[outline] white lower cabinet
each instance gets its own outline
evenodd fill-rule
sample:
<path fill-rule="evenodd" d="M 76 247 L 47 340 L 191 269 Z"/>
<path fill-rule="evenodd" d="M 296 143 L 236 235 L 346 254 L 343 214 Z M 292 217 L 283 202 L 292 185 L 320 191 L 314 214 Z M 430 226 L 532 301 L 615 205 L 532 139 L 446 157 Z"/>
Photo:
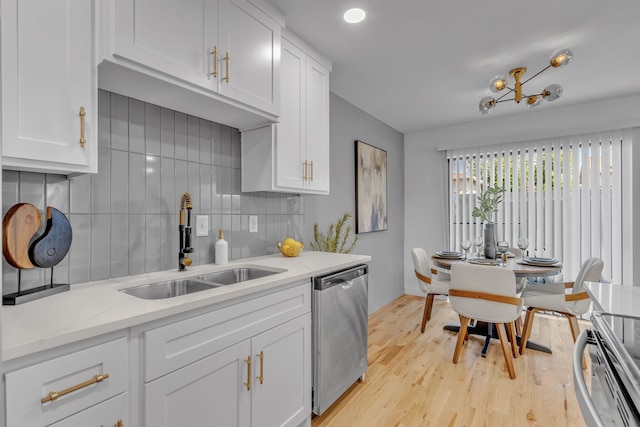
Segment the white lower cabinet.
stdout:
<path fill-rule="evenodd" d="M 230 427 L 251 426 L 255 427 L 298 426 L 309 421 L 311 413 L 311 319 L 310 308 L 311 286 L 308 280 L 296 286 L 243 302 L 169 323 L 143 332 L 144 354 L 140 372 L 144 371 L 143 424 L 148 427 L 199 427 L 204 425 Z"/>
<path fill-rule="evenodd" d="M 128 355 L 128 344 L 126 336 L 50 358 L 45 355 L 39 356 L 45 359 L 14 369 L 9 366 L 5 375 L 6 419 L 6 427 L 79 426 L 85 427 L 96 426 L 126 426 L 125 422 L 128 418 L 128 402 L 126 392 L 129 386 Z M 64 347 L 57 350 L 64 352 Z"/>
<path fill-rule="evenodd" d="M 0 427 L 125 427 L 131 425 L 154 427 L 250 426 L 255 427 L 294 427 L 311 424 L 311 284 L 308 278 L 270 292 L 199 309 L 10 361 L 2 366 L 4 374 L 5 414 L 0 409 Z"/>
<path fill-rule="evenodd" d="M 252 339 L 252 351 L 254 378 L 252 384 L 252 406 L 251 410 L 253 427 L 263 427 L 282 426 L 293 427 L 299 425 L 310 416 L 309 409 L 311 402 L 311 366 L 311 315 L 310 313 L 259 335 Z"/>
<path fill-rule="evenodd" d="M 145 394 L 145 425 L 157 427 L 189 426 L 198 427 L 206 425 L 233 426 L 250 426 L 250 396 L 243 383 L 247 376 L 246 359 L 250 354 L 250 343 L 245 341 L 162 377 L 144 386 Z"/>
<path fill-rule="evenodd" d="M 297 426 L 309 417 L 310 384 L 310 313 L 274 328 L 255 337 L 237 344 L 151 382 L 145 385 L 145 425 L 157 427 L 197 427 L 208 425 L 229 427 L 256 426 L 270 427 L 279 426 Z"/>

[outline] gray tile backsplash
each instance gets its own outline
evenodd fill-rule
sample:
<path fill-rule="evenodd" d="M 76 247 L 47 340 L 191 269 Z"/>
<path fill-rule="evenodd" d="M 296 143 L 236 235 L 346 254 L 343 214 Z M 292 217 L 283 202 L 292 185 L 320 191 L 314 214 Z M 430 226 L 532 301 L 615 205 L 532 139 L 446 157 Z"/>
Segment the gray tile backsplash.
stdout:
<path fill-rule="evenodd" d="M 179 203 L 183 191 L 189 191 L 193 202 L 192 212 L 194 264 L 212 263 L 214 258 L 213 248 L 219 228 L 224 228 L 232 260 L 277 252 L 275 243 L 287 236 L 298 237 L 303 214 L 303 200 L 302 196 L 273 193 L 241 193 L 240 131 L 229 127 L 101 90 L 99 94 L 98 142 L 99 173 L 67 179 L 59 175 L 9 171 L 3 171 L 3 215 L 14 203 L 25 202 L 34 204 L 44 214 L 47 205 L 63 211 L 70 220 L 73 232 L 71 249 L 63 261 L 53 269 L 53 282 L 58 283 L 80 283 L 177 268 Z M 21 271 L 21 287 L 25 290 L 51 281 L 51 270 L 35 269 Z M 3 260 L 3 294 L 15 292 L 18 285 L 18 271 Z M 209 220 L 209 236 L 195 237 L 195 215 L 207 215 Z M 258 215 L 259 233 L 248 233 L 249 215 Z M 44 230 L 44 220 L 40 232 Z"/>

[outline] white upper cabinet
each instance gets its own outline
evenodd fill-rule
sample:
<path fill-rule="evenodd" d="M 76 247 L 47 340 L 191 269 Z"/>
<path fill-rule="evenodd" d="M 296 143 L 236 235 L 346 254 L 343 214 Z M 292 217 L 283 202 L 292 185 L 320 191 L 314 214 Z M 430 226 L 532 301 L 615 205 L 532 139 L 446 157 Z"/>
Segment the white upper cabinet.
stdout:
<path fill-rule="evenodd" d="M 270 191 L 317 194 L 329 194 L 330 189 L 329 120 L 329 77 L 331 63 L 316 53 L 295 36 L 288 33 L 283 36 L 281 50 L 281 113 L 279 123 L 250 130 L 242 133 L 242 191 Z"/>
<path fill-rule="evenodd" d="M 219 0 L 218 67 L 218 87 L 221 94 L 265 111 L 278 115 L 280 108 L 280 92 L 279 57 L 281 34 L 281 27 L 250 2 L 246 0 Z"/>
<path fill-rule="evenodd" d="M 280 100 L 279 58 L 281 27 L 284 23 L 278 13 L 268 6 L 257 8 L 257 0 L 195 0 L 186 2 L 181 0 L 109 0 L 103 14 L 107 17 L 103 23 L 106 42 L 102 44 L 101 57 L 107 61 L 100 66 L 100 87 L 183 112 L 240 128 L 273 122 L 279 114 Z"/>
<path fill-rule="evenodd" d="M 330 137 L 329 132 L 329 92 L 329 70 L 311 57 L 307 56 L 306 65 L 305 84 L 306 92 L 306 132 L 305 137 L 306 159 L 309 163 L 308 190 L 328 193 L 330 189 L 329 182 L 330 171 L 329 166 L 330 161 L 329 152 Z"/>
<path fill-rule="evenodd" d="M 210 74 L 213 70 L 212 58 L 207 58 L 207 49 L 212 50 L 217 42 L 217 0 L 178 1 L 174 0 L 119 0 L 115 2 L 114 30 L 114 54 L 164 73 L 174 78 L 217 91 L 217 79 Z"/>
<path fill-rule="evenodd" d="M 94 61 L 93 14 L 94 2 L 85 0 L 2 0 L 1 34 L 2 46 L 2 168 L 64 174 L 97 173 L 97 79 Z"/>

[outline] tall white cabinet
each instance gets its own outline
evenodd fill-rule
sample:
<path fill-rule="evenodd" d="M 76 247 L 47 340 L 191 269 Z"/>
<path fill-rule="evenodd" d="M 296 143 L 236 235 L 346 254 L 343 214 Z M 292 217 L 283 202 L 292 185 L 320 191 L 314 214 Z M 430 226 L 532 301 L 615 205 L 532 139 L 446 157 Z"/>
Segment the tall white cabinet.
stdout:
<path fill-rule="evenodd" d="M 2 168 L 64 174 L 97 173 L 97 77 L 94 60 L 94 40 L 93 35 L 94 1 L 86 0 L 1 0 L 1 27 L 2 107 Z"/>
<path fill-rule="evenodd" d="M 281 55 L 281 115 L 278 123 L 249 130 L 242 133 L 242 191 L 272 191 L 317 194 L 329 194 L 330 189 L 329 118 L 329 75 L 332 64 L 291 33 L 284 32 L 282 40 Z"/>

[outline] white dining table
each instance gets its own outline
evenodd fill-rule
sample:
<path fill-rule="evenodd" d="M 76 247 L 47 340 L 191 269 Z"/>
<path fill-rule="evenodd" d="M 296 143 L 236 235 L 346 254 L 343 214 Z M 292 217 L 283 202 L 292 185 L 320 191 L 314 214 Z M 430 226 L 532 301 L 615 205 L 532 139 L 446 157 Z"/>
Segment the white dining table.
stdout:
<path fill-rule="evenodd" d="M 536 266 L 523 263 L 522 257 L 513 257 L 511 258 L 507 258 L 507 263 L 504 267 L 512 270 L 517 278 L 542 277 L 550 277 L 561 273 L 562 269 L 561 265 L 559 266 Z M 458 259 L 451 259 L 438 257 L 437 255 L 433 255 L 431 259 L 434 265 L 444 269 L 449 270 L 454 263 L 467 262 L 470 260 Z"/>
<path fill-rule="evenodd" d="M 522 257 L 513 257 L 507 259 L 506 265 L 489 266 L 486 268 L 508 268 L 512 270 L 517 278 L 544 277 L 550 277 L 561 273 L 562 269 L 561 265 L 555 266 L 536 266 L 523 263 Z M 486 357 L 491 338 L 498 338 L 496 331 L 492 324 L 478 321 L 474 327 L 468 327 L 467 331 L 469 334 L 478 335 L 486 337 L 484 346 L 482 352 L 482 357 Z M 468 259 L 458 259 L 442 258 L 434 254 L 431 258 L 434 265 L 445 270 L 450 270 L 451 266 L 457 263 L 471 261 Z M 531 340 L 527 340 L 526 348 L 551 354 L 552 352 L 550 348 Z M 445 325 L 443 329 L 455 332 L 459 332 L 459 325 Z M 520 344 L 520 336 L 516 336 L 517 343 Z"/>

